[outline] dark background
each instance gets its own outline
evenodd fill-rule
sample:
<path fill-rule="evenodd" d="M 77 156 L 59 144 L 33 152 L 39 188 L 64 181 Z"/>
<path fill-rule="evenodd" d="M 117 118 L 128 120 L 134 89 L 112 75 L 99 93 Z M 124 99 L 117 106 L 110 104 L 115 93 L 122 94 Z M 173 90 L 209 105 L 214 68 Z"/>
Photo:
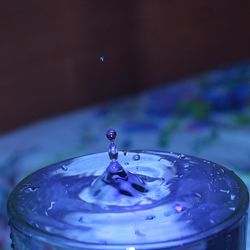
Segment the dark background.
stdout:
<path fill-rule="evenodd" d="M 34 1 L 2 1 L 0 9 L 0 30 L 1 34 L 0 45 L 0 132 L 6 131 L 38 119 L 104 101 L 114 97 L 136 92 L 168 81 L 182 78 L 203 71 L 245 60 L 250 58 L 250 1 L 241 1 L 211 0 L 207 1 L 195 0 L 140 0 L 113 1 L 79 0 L 64 0 L 56 1 L 52 0 Z M 100 56 L 104 56 L 104 62 L 100 61 Z"/>

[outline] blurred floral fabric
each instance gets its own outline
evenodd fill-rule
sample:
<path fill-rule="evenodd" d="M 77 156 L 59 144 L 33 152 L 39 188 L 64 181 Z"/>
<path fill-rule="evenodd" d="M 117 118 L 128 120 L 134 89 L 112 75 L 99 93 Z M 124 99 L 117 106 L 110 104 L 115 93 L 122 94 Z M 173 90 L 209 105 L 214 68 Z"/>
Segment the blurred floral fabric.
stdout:
<path fill-rule="evenodd" d="M 108 143 L 105 137 L 106 130 L 111 127 L 118 131 L 117 144 L 120 150 L 145 149 L 156 149 L 186 153 L 207 159 L 229 167 L 242 177 L 250 189 L 250 62 L 197 75 L 197 76 L 155 88 L 137 95 L 115 99 L 103 104 L 86 109 L 80 110 L 50 119 L 44 120 L 0 136 L 0 249 L 9 249 L 10 243 L 7 222 L 6 203 L 9 193 L 18 182 L 27 175 L 35 170 L 51 163 L 75 156 L 107 150 Z"/>

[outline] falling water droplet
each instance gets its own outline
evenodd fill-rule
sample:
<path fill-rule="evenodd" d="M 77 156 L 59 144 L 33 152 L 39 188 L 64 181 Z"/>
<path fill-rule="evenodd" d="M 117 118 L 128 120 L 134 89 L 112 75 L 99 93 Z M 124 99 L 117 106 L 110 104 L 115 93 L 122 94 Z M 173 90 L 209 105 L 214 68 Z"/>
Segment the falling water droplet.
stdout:
<path fill-rule="evenodd" d="M 104 56 L 100 56 L 99 58 L 100 62 L 102 62 L 103 63 L 105 59 L 105 57 Z"/>
<path fill-rule="evenodd" d="M 106 132 L 106 136 L 110 141 L 114 141 L 116 138 L 117 134 L 115 130 L 114 129 L 110 129 Z"/>

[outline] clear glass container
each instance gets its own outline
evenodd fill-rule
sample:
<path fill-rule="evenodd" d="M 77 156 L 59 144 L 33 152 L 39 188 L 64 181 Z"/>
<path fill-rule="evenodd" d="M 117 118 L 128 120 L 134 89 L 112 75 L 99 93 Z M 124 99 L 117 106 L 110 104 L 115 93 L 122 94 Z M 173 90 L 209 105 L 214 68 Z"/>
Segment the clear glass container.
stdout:
<path fill-rule="evenodd" d="M 101 153 L 83 156 L 57 163 L 39 170 L 27 177 L 15 187 L 8 200 L 8 209 L 13 249 L 23 250 L 30 249 L 42 250 L 77 249 L 100 249 L 131 250 L 142 249 L 213 250 L 217 249 L 238 250 L 246 250 L 246 236 L 247 214 L 249 196 L 247 188 L 238 176 L 231 171 L 212 162 L 194 157 L 176 153 L 155 151 L 133 151 L 125 152 L 119 151 L 118 158 L 119 163 L 129 175 L 128 179 L 115 175 L 116 184 L 112 185 L 106 181 L 105 176 L 110 160 L 106 153 Z"/>

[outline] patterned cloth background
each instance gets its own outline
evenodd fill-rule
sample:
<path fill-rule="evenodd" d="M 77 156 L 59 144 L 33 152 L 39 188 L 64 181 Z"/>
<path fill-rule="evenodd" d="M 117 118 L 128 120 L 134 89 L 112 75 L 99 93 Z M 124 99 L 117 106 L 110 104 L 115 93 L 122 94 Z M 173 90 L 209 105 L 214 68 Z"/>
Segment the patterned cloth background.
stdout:
<path fill-rule="evenodd" d="M 8 195 L 15 184 L 28 174 L 43 166 L 63 159 L 79 155 L 107 150 L 108 145 L 105 135 L 106 129 L 112 127 L 118 131 L 117 142 L 118 149 L 158 149 L 185 153 L 205 158 L 226 166 L 236 171 L 250 188 L 250 62 L 203 74 L 165 86 L 161 86 L 135 96 L 117 99 L 101 105 L 67 114 L 30 125 L 13 132 L 0 135 L 0 249 L 9 249 L 9 233 L 7 225 L 6 202 Z M 247 248 L 250 249 L 250 241 Z"/>

